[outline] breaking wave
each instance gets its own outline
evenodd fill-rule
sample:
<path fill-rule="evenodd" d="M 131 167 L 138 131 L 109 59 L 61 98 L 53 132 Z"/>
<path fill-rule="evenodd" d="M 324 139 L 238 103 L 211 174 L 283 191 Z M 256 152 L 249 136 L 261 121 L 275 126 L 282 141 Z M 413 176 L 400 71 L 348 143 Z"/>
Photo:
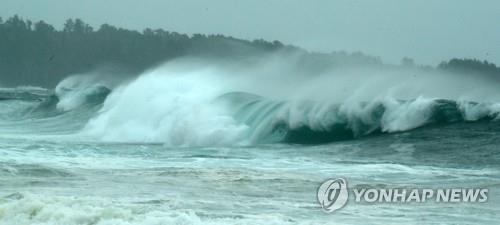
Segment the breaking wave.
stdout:
<path fill-rule="evenodd" d="M 26 130 L 47 134 L 60 130 L 79 138 L 110 142 L 139 143 L 162 143 L 168 146 L 200 146 L 245 145 L 273 143 L 287 143 L 314 144 L 353 139 L 368 135 L 408 131 L 425 126 L 484 120 L 490 121 L 499 119 L 500 105 L 494 102 L 485 102 L 419 97 L 404 100 L 388 96 L 375 97 L 371 100 L 358 101 L 350 100 L 339 101 L 284 99 L 269 98 L 248 92 L 246 88 L 236 89 L 235 80 L 228 76 L 220 76 L 220 71 L 210 67 L 195 70 L 183 68 L 164 67 L 146 72 L 134 80 L 113 87 L 95 79 L 82 76 L 73 76 L 61 82 L 53 91 L 36 88 L 4 89 L 0 92 L 0 104 L 3 104 L 1 120 L 3 127 L 27 126 Z M 10 123 L 4 121 L 14 120 L 15 115 L 18 122 Z"/>

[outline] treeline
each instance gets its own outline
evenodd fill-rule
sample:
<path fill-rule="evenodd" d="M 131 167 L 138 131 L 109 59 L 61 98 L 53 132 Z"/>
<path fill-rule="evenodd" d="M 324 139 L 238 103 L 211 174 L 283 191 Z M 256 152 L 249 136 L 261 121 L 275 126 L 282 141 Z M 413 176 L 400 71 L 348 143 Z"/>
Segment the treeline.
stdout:
<path fill-rule="evenodd" d="M 43 21 L 34 23 L 29 20 L 25 20 L 16 15 L 4 21 L 0 17 L 0 85 L 36 85 L 48 87 L 53 87 L 64 77 L 71 74 L 82 73 L 104 66 L 112 66 L 119 67 L 131 73 L 135 73 L 169 59 L 185 56 L 236 59 L 251 58 L 262 54 L 276 52 L 295 53 L 301 56 L 300 62 L 306 66 L 317 68 L 324 68 L 336 62 L 355 63 L 381 64 L 380 59 L 357 53 L 352 54 L 342 53 L 323 54 L 317 53 L 310 53 L 293 46 L 285 45 L 278 41 L 269 42 L 262 40 L 248 41 L 220 35 L 209 35 L 195 34 L 190 36 L 160 29 L 146 29 L 142 32 L 124 29 L 105 24 L 96 29 L 79 19 L 70 19 L 66 21 L 62 30 L 58 30 Z"/>
<path fill-rule="evenodd" d="M 498 75 L 500 78 L 500 67 L 498 67 L 494 64 L 487 61 L 483 61 L 475 59 L 459 59 L 455 58 L 450 60 L 446 62 L 442 62 L 438 67 L 439 69 L 453 72 L 470 73 L 481 73 L 485 74 Z"/>
<path fill-rule="evenodd" d="M 87 72 L 105 66 L 111 66 L 119 68 L 130 73 L 137 73 L 154 65 L 176 57 L 190 56 L 239 60 L 257 58 L 263 54 L 276 53 L 298 56 L 297 65 L 306 70 L 319 71 L 336 66 L 345 65 L 361 65 L 384 66 L 379 58 L 357 53 L 334 52 L 330 53 L 314 53 L 289 45 L 285 45 L 278 41 L 269 42 L 264 40 L 249 41 L 221 35 L 211 35 L 195 34 L 190 36 L 160 29 L 146 29 L 141 32 L 119 28 L 104 23 L 97 30 L 80 19 L 70 19 L 66 21 L 62 29 L 58 30 L 43 21 L 34 22 L 14 16 L 5 20 L 0 19 L 0 85 L 35 85 L 49 87 L 53 87 L 63 78 L 68 75 Z M 465 69 L 482 70 L 498 74 L 498 66 L 485 62 L 455 59 L 442 64 L 437 68 L 446 70 Z M 407 61 L 403 66 L 409 66 Z"/>
<path fill-rule="evenodd" d="M 119 28 L 106 24 L 102 25 L 97 30 L 79 19 L 66 21 L 62 30 L 57 30 L 52 26 L 42 21 L 34 23 L 28 20 L 24 20 L 15 15 L 4 22 L 0 21 L 0 76 L 5 79 L 0 82 L 12 85 L 23 84 L 29 84 L 45 86 L 53 86 L 62 78 L 70 74 L 86 72 L 101 66 L 111 65 L 123 67 L 131 72 L 136 72 L 167 59 L 199 53 L 206 53 L 222 56 L 250 54 L 262 51 L 268 51 L 283 47 L 280 43 L 257 42 L 248 43 L 232 38 L 228 38 L 218 35 L 211 36 L 195 35 L 191 37 L 179 33 L 147 29 L 142 32 L 133 31 Z"/>

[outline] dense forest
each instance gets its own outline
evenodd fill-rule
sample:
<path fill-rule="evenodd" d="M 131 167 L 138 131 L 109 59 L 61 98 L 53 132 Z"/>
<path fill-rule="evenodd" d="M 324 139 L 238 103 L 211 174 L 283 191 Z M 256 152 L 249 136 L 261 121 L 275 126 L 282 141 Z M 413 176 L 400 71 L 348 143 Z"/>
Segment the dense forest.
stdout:
<path fill-rule="evenodd" d="M 79 19 L 67 19 L 62 30 L 58 30 L 43 21 L 35 22 L 23 19 L 18 16 L 14 16 L 5 20 L 0 17 L 0 85 L 34 85 L 52 87 L 58 83 L 62 78 L 71 74 L 82 73 L 104 66 L 113 66 L 132 73 L 136 73 L 166 60 L 186 56 L 204 57 L 243 60 L 270 53 L 293 54 L 299 56 L 299 62 L 301 66 L 319 69 L 340 65 L 363 65 L 384 66 L 380 58 L 357 53 L 334 52 L 330 53 L 314 53 L 289 45 L 285 45 L 278 41 L 269 42 L 264 40 L 249 41 L 221 35 L 211 35 L 195 34 L 190 36 L 160 29 L 146 29 L 141 32 L 119 28 L 104 23 L 97 30 Z M 500 68 L 488 62 L 469 59 L 453 59 L 439 65 L 436 69 L 455 71 L 476 71 L 500 75 Z M 411 59 L 404 58 L 401 66 L 415 66 Z"/>
<path fill-rule="evenodd" d="M 498 67 L 494 64 L 487 61 L 482 61 L 475 59 L 455 59 L 450 60 L 446 62 L 442 62 L 438 67 L 440 69 L 455 72 L 469 73 L 471 72 L 495 75 L 498 75 L 500 78 L 500 67 Z"/>

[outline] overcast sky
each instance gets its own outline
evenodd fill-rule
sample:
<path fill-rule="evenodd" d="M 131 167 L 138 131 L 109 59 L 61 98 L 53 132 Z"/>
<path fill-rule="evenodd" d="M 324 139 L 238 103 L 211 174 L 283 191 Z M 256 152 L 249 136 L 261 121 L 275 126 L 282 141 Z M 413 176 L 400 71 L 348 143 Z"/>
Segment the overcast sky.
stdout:
<path fill-rule="evenodd" d="M 399 63 L 402 57 L 408 56 L 415 59 L 417 63 L 434 65 L 445 59 L 453 57 L 470 57 L 488 60 L 500 65 L 500 0 L 315 0 L 133 0 L 0 0 L 0 16 L 4 18 L 17 14 L 25 18 L 35 20 L 43 20 L 60 28 L 66 18 L 80 18 L 97 28 L 102 22 L 126 28 L 141 30 L 147 27 L 158 28 L 185 33 L 203 33 L 210 34 L 219 33 L 245 39 L 263 38 L 269 40 L 279 40 L 283 42 L 300 46 L 310 50 L 326 52 L 345 50 L 350 51 L 360 51 L 380 57 L 386 62 Z"/>

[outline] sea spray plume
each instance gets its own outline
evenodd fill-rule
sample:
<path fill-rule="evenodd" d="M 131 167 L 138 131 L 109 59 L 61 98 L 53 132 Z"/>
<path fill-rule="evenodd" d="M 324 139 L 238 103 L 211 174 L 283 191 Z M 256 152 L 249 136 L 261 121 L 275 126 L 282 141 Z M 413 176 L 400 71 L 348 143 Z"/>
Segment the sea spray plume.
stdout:
<path fill-rule="evenodd" d="M 304 64 L 302 57 L 296 54 L 279 53 L 264 55 L 260 58 L 249 61 L 239 61 L 235 59 L 229 63 L 215 65 L 226 71 L 227 79 L 233 79 L 231 91 L 253 93 L 267 98 L 287 100 L 310 100 L 328 102 L 348 102 L 371 101 L 375 98 L 392 97 L 396 99 L 415 99 L 420 96 L 430 98 L 451 99 L 455 100 L 460 99 L 471 101 L 484 101 L 495 102 L 500 100 L 500 94 L 497 87 L 500 82 L 500 78 L 489 75 L 456 73 L 448 72 L 417 67 L 404 67 L 383 65 L 355 64 L 351 63 L 347 64 L 333 63 L 329 66 L 321 65 L 321 69 L 315 69 L 314 65 Z M 207 63 L 212 64 L 213 60 Z"/>
<path fill-rule="evenodd" d="M 166 65 L 146 72 L 134 80 L 116 88 L 106 100 L 102 109 L 98 115 L 88 123 L 82 133 L 105 141 L 128 142 L 154 142 L 163 143 L 169 146 L 196 146 L 219 145 L 235 145 L 242 141 L 247 128 L 245 125 L 236 123 L 233 119 L 225 113 L 223 108 L 211 104 L 212 100 L 222 92 L 221 87 L 223 80 L 217 73 L 217 71 L 207 67 L 181 68 L 171 63 L 167 63 Z"/>

